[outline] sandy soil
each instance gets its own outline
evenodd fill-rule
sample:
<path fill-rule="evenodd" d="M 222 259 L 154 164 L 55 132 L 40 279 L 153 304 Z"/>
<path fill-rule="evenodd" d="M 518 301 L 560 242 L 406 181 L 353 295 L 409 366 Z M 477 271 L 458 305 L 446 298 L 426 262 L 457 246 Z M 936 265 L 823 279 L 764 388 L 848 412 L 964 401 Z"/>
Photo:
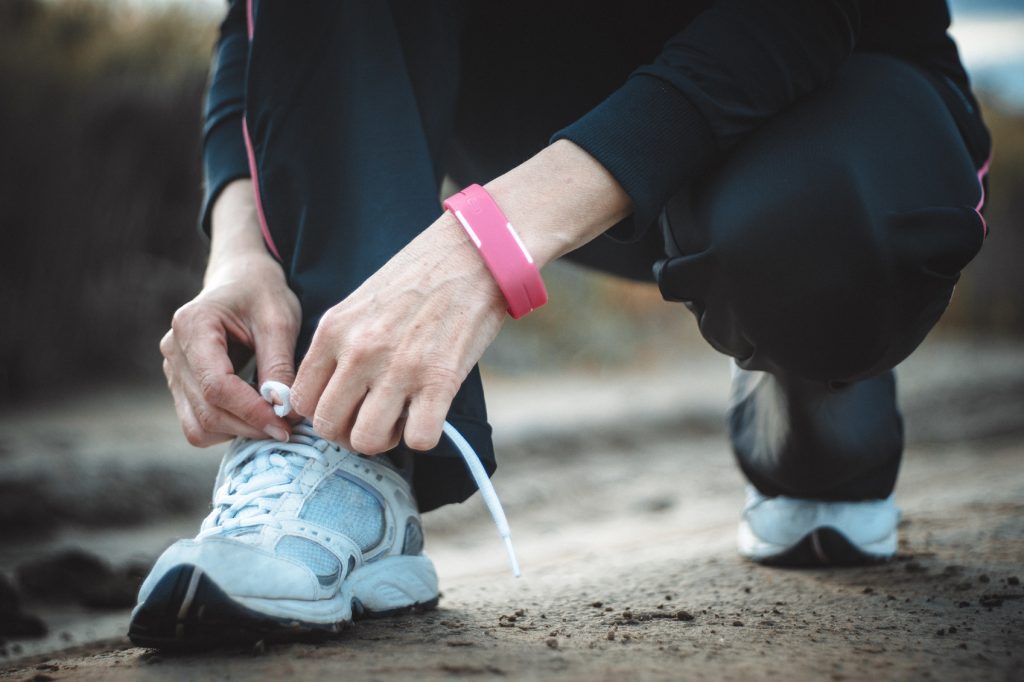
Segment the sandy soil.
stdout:
<path fill-rule="evenodd" d="M 438 610 L 424 615 L 361 622 L 336 640 L 315 644 L 275 644 L 175 657 L 137 648 L 120 638 L 96 641 L 55 654 L 28 656 L 0 667 L 0 679 L 166 680 L 263 678 L 396 680 L 473 679 L 645 680 L 650 679 L 931 679 L 1024 680 L 1024 447 L 1018 418 L 955 440 L 923 427 L 908 454 L 896 500 L 904 510 L 900 556 L 896 562 L 876 568 L 835 570 L 776 570 L 753 565 L 736 558 L 732 541 L 743 489 L 719 426 L 702 419 L 679 420 L 677 427 L 575 431 L 557 438 L 523 438 L 502 448 L 503 464 L 496 482 L 508 512 L 525 574 L 517 581 L 508 573 L 502 547 L 478 499 L 427 516 L 428 550 L 438 565 L 444 595 Z M 167 519 L 160 527 L 79 536 L 90 547 L 160 544 L 167 535 L 188 533 L 194 519 Z M 112 632 L 124 631 L 125 613 L 104 615 Z"/>

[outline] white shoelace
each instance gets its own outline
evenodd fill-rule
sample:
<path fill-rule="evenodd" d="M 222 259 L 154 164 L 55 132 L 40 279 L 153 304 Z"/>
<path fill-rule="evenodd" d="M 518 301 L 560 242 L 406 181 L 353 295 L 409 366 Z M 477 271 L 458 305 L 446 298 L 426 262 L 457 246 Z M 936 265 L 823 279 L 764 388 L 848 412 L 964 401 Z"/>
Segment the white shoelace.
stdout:
<path fill-rule="evenodd" d="M 203 523 L 199 536 L 215 534 L 244 525 L 268 524 L 277 526 L 271 511 L 275 499 L 284 494 L 304 492 L 297 480 L 308 458 L 323 462 L 326 447 L 341 448 L 333 443 L 322 438 L 305 422 L 294 427 L 291 442 L 256 441 L 240 450 L 225 466 L 226 480 L 214 495 L 214 510 Z M 501 503 L 477 453 L 457 429 L 446 421 L 442 429 L 463 458 L 483 498 L 505 546 L 513 575 L 519 577 L 521 572 L 511 538 L 510 528 Z M 283 417 L 291 413 L 290 388 L 280 382 L 266 381 L 260 387 L 261 396 L 273 405 L 276 414 Z M 242 470 L 233 473 L 240 464 Z"/>

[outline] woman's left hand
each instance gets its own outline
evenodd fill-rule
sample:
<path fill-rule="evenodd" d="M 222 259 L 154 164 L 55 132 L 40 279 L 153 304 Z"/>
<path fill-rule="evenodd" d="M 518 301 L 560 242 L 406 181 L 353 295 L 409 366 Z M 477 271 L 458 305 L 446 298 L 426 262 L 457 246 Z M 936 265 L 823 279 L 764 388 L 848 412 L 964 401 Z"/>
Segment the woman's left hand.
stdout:
<path fill-rule="evenodd" d="M 411 449 L 428 450 L 437 445 L 449 406 L 465 378 L 498 333 L 506 316 L 507 303 L 477 251 L 452 214 L 446 212 L 348 297 L 324 313 L 292 388 L 294 410 L 310 419 L 319 434 L 356 452 L 375 455 L 394 448 L 402 437 Z"/>
<path fill-rule="evenodd" d="M 402 438 L 414 450 L 429 450 L 438 444 L 449 407 L 464 379 L 498 333 L 506 316 L 507 304 L 483 260 L 452 214 L 445 213 L 362 285 L 323 316 L 292 388 L 292 405 L 323 436 L 361 454 L 378 454 L 395 447 Z M 597 236 L 631 212 L 631 200 L 607 170 L 577 145 L 562 139 L 487 185 L 487 189 L 516 229 L 538 268 Z"/>

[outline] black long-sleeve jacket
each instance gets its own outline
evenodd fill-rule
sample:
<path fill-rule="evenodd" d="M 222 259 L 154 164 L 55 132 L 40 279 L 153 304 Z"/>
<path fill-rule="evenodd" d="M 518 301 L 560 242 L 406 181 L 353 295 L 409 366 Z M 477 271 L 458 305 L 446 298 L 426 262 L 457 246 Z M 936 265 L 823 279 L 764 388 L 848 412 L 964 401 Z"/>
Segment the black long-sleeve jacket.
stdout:
<path fill-rule="evenodd" d="M 566 2 L 551 0 L 546 3 L 492 3 L 502 9 L 474 7 L 472 14 L 490 28 L 493 49 L 507 52 L 524 43 L 527 56 L 532 33 L 549 42 L 580 34 L 598 35 L 603 55 L 583 54 L 568 68 L 592 88 L 576 100 L 585 101 L 608 80 L 585 77 L 590 64 L 599 69 L 613 60 L 625 73 L 572 121 L 559 121 L 544 137 L 571 139 L 600 161 L 617 179 L 634 202 L 634 220 L 616 235 L 628 239 L 651 223 L 668 198 L 771 117 L 828 82 L 854 50 L 893 54 L 923 68 L 966 116 L 977 109 L 954 43 L 946 33 L 950 19 L 945 0 L 770 0 Z M 209 206 L 227 181 L 250 174 L 240 123 L 246 106 L 248 47 L 246 1 L 234 0 L 222 25 L 205 106 L 204 157 L 206 183 L 202 225 L 209 230 Z M 519 104 L 494 115 L 514 122 L 538 104 L 512 92 L 504 101 Z M 971 152 L 985 160 L 988 138 L 976 142 Z M 504 120 L 490 121 L 492 135 L 501 136 Z M 325 105 L 346 93 L 324 93 Z M 501 88 L 501 73 L 493 73 L 490 81 Z M 393 12 L 403 12 L 403 3 L 393 0 Z M 501 34 L 515 34 L 503 46 Z M 287 103 L 254 103 L 258 106 L 275 106 Z M 516 24 L 506 32 L 503 20 Z M 555 66 L 542 73 L 562 73 Z"/>

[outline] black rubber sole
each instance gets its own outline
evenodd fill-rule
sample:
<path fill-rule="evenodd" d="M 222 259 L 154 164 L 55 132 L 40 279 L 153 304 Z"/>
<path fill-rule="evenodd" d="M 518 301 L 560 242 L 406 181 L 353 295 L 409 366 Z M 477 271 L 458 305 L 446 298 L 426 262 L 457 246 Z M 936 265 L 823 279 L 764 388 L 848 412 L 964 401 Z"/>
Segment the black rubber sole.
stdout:
<path fill-rule="evenodd" d="M 170 569 L 154 588 L 144 604 L 135 612 L 130 622 L 128 636 L 135 645 L 165 650 L 196 650 L 250 644 L 259 641 L 321 641 L 336 635 L 352 625 L 352 621 L 325 624 L 309 623 L 292 619 L 271 617 L 243 606 L 234 601 L 206 575 L 193 565 L 183 564 Z M 354 620 L 428 611 L 436 607 L 439 602 L 437 598 L 428 602 L 383 612 L 367 611 L 357 599 L 353 600 L 352 616 Z"/>
<path fill-rule="evenodd" d="M 845 567 L 876 565 L 888 562 L 891 558 L 862 552 L 835 528 L 826 527 L 817 529 L 806 536 L 798 543 L 783 553 L 756 561 L 764 565 L 780 567 L 822 567 L 826 566 Z"/>

